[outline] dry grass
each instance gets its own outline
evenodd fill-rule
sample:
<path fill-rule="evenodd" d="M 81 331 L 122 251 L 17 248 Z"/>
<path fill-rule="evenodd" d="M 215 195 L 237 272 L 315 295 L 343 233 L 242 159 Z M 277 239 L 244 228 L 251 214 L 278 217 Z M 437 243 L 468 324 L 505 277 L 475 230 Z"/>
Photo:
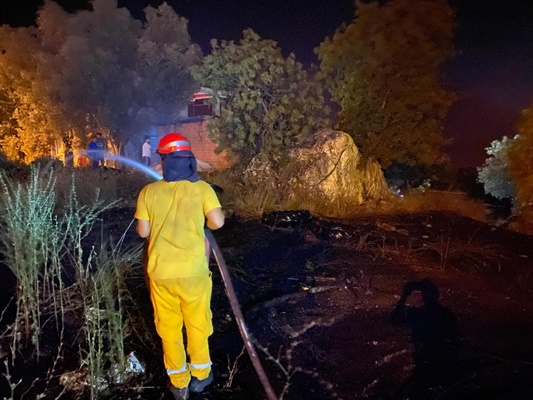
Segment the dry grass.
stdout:
<path fill-rule="evenodd" d="M 498 270 L 502 269 L 499 263 L 499 257 L 501 250 L 498 245 L 490 244 L 484 244 L 471 241 L 466 241 L 450 236 L 441 235 L 436 241 L 425 243 L 423 247 L 410 253 L 413 255 L 428 255 L 437 261 L 440 269 L 445 269 L 449 267 L 464 273 L 469 273 L 477 271 L 486 272 L 497 264 Z"/>
<path fill-rule="evenodd" d="M 266 212 L 273 211 L 277 209 L 283 208 L 283 194 L 269 186 L 237 184 L 233 194 L 235 207 L 241 215 L 251 218 L 259 218 Z"/>
<path fill-rule="evenodd" d="M 294 198 L 286 201 L 287 209 L 304 209 L 309 210 L 314 216 L 329 218 L 349 218 L 358 214 L 359 205 L 355 204 L 347 198 L 338 197 L 333 200 L 325 197 L 313 196 L 303 193 L 296 193 Z"/>
<path fill-rule="evenodd" d="M 415 214 L 433 212 L 438 212 L 451 213 L 483 222 L 487 221 L 486 205 L 483 202 L 470 199 L 464 193 L 458 192 L 436 191 L 427 191 L 423 192 L 414 192 L 408 193 L 401 197 L 400 196 L 376 203 L 371 203 L 353 206 L 345 211 L 344 217 L 349 216 L 382 215 Z"/>
<path fill-rule="evenodd" d="M 533 221 L 527 219 L 521 215 L 518 216 L 518 217 L 511 221 L 510 225 L 509 223 L 509 228 L 514 231 L 524 234 L 529 235 L 533 235 Z"/>
<path fill-rule="evenodd" d="M 434 211 L 449 212 L 483 222 L 487 220 L 486 207 L 483 202 L 470 199 L 466 194 L 459 192 L 435 191 L 428 191 L 421 193 L 412 193 L 407 195 L 400 201 L 399 208 L 412 213 L 416 213 Z"/>
<path fill-rule="evenodd" d="M 97 190 L 99 194 L 99 199 L 103 205 L 107 205 L 116 202 L 121 205 L 134 205 L 138 194 L 144 185 L 152 181 L 142 173 L 137 171 L 121 171 L 110 169 L 74 168 L 61 168 L 53 172 L 56 177 L 56 182 L 55 191 L 57 195 L 57 205 L 59 209 L 66 204 L 70 195 L 71 188 L 73 184 L 78 198 L 81 204 L 90 204 L 94 199 Z"/>
<path fill-rule="evenodd" d="M 225 171 L 219 171 L 205 176 L 204 179 L 221 187 L 225 191 L 219 195 L 220 201 L 225 209 L 231 209 L 241 216 L 247 218 L 260 218 L 266 212 L 282 209 L 285 209 L 287 204 L 285 192 L 282 188 L 278 188 L 273 185 L 259 183 L 257 184 L 245 184 L 240 177 L 240 171 L 234 170 L 227 170 Z"/>
<path fill-rule="evenodd" d="M 265 212 L 277 210 L 306 209 L 316 216 L 334 218 L 349 218 L 358 216 L 383 214 L 388 215 L 425 213 L 434 211 L 451 213 L 485 222 L 487 221 L 486 207 L 483 202 L 470 199 L 464 193 L 443 191 L 413 191 L 402 196 L 392 197 L 384 201 L 355 204 L 347 199 L 338 198 L 334 200 L 302 193 L 296 194 L 293 199 L 288 198 L 289 189 L 281 185 L 255 184 L 244 184 L 238 173 L 230 171 L 223 171 L 209 175 L 206 179 L 222 187 L 224 191 L 220 198 L 224 208 L 232 208 L 236 213 L 249 218 L 258 218 Z"/>

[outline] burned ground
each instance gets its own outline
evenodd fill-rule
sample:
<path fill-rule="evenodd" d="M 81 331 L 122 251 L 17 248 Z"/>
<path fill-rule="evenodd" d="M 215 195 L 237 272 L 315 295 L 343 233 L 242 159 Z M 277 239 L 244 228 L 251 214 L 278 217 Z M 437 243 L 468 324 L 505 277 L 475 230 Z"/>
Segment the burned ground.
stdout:
<path fill-rule="evenodd" d="M 372 216 L 340 221 L 312 219 L 299 224 L 280 226 L 232 217 L 215 236 L 230 270 L 247 325 L 274 389 L 284 399 L 331 399 L 531 399 L 533 394 L 530 382 L 533 375 L 532 297 L 530 277 L 533 238 L 455 215 L 432 213 L 416 215 Z M 266 397 L 246 353 L 242 354 L 243 346 L 216 263 L 211 260 L 214 282 L 212 307 L 215 329 L 211 342 L 215 381 L 210 390 L 200 395 L 191 395 L 191 399 L 261 399 Z M 147 374 L 136 388 L 116 388 L 107 394 L 107 398 L 169 399 L 158 341 L 151 323 L 151 308 L 142 275 L 132 279 L 138 309 L 145 320 L 136 327 L 143 337 L 132 337 L 125 343 L 127 351 L 133 351 L 146 366 Z M 430 279 L 440 291 L 439 307 L 426 309 L 416 293 L 408 299 L 402 312 L 417 316 L 405 323 L 394 323 L 392 316 L 406 283 Z M 132 221 L 133 209 L 110 211 L 102 220 L 100 232 L 118 239 Z M 130 227 L 126 234 L 126 242 L 141 243 Z M 35 366 L 29 354 L 25 364 L 26 372 Z M 50 385 L 49 398 L 56 398 L 59 390 Z M 66 351 L 65 358 L 76 358 L 76 351 Z M 451 332 L 458 340 L 449 340 L 442 332 Z M 75 398 L 77 393 L 66 393 L 61 398 Z"/>
<path fill-rule="evenodd" d="M 343 221 L 316 221 L 326 230 L 343 233 L 338 239 L 316 237 L 322 230 L 306 226 L 293 229 L 271 229 L 255 222 L 237 223 L 219 233 L 221 246 L 225 247 L 229 261 L 240 251 L 242 255 L 242 269 L 248 272 L 247 288 L 241 291 L 246 318 L 259 344 L 268 346 L 269 352 L 287 369 L 298 370 L 289 380 L 289 392 L 286 398 L 372 398 L 376 399 L 427 398 L 451 399 L 464 398 L 530 398 L 532 392 L 528 382 L 532 375 L 531 302 L 529 275 L 533 247 L 531 238 L 454 215 L 434 214 L 372 217 Z M 422 368 L 414 363 L 420 340 L 432 342 L 437 335 L 429 325 L 443 324 L 438 318 L 416 321 L 414 326 L 399 326 L 392 323 L 391 316 L 405 283 L 429 278 L 440 290 L 440 303 L 455 317 L 460 343 L 442 343 L 456 358 L 445 366 L 454 372 L 438 370 L 439 360 L 432 366 L 434 354 L 426 354 Z M 271 370 L 278 386 L 284 379 L 282 369 L 274 363 Z M 288 349 L 294 350 L 289 361 L 283 359 Z M 422 330 L 423 339 L 413 338 Z M 321 389 L 310 383 L 314 378 Z"/>

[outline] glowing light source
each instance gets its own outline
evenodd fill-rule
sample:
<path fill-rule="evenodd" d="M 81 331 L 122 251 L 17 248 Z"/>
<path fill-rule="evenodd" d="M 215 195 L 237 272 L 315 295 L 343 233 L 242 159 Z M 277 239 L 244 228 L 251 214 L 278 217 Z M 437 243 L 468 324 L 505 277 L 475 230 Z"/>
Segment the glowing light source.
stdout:
<path fill-rule="evenodd" d="M 193 101 L 199 100 L 208 99 L 212 98 L 212 96 L 207 94 L 208 93 L 202 92 L 196 92 L 193 97 Z"/>

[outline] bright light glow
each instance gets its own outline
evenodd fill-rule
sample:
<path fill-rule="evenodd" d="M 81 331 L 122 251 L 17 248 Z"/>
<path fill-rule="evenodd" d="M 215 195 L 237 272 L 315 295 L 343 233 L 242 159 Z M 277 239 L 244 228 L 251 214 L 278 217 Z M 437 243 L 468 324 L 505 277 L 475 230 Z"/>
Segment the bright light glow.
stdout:
<path fill-rule="evenodd" d="M 212 96 L 207 94 L 204 92 L 196 92 L 193 97 L 193 101 L 205 99 L 209 99 L 213 97 Z"/>

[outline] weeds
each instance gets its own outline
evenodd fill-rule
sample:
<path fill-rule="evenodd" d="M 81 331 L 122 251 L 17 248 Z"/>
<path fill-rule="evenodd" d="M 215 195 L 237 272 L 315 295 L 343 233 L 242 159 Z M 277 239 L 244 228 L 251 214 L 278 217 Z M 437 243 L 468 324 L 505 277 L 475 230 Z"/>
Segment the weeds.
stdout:
<path fill-rule="evenodd" d="M 235 206 L 241 215 L 252 218 L 260 218 L 265 212 L 269 212 L 282 207 L 282 194 L 267 185 L 246 185 L 238 183 L 234 193 L 234 198 Z"/>
<path fill-rule="evenodd" d="M 123 383 L 126 360 L 123 347 L 128 323 L 124 320 L 125 304 L 132 301 L 125 284 L 126 276 L 131 269 L 141 264 L 141 248 L 137 247 L 128 251 L 108 250 L 103 244 L 97 253 L 93 245 L 87 252 L 87 240 L 100 214 L 116 204 L 118 200 L 103 202 L 100 198 L 100 189 L 95 190 L 89 203 L 81 204 L 76 193 L 77 181 L 75 173 L 71 178 L 71 188 L 61 214 L 57 212 L 57 189 L 57 175 L 49 171 L 45 175 L 36 167 L 32 167 L 27 182 L 18 182 L 5 175 L 1 175 L 3 214 L 1 215 L 5 228 L 2 232 L 1 241 L 6 258 L 5 262 L 17 279 L 16 308 L 16 317 L 8 332 L 12 339 L 11 360 L 6 362 L 4 378 L 8 380 L 11 390 L 10 398 L 15 398 L 17 389 L 23 380 L 12 382 L 9 365 L 14 362 L 17 352 L 31 345 L 39 356 L 40 336 L 47 315 L 54 319 L 59 336 L 60 350 L 64 340 L 64 322 L 66 311 L 81 314 L 81 329 L 84 341 L 80 347 L 82 368 L 87 370 L 86 377 L 91 399 L 97 399 L 104 384 Z M 53 369 L 62 356 L 58 354 Z"/>
<path fill-rule="evenodd" d="M 105 381 L 106 369 L 114 368 L 113 377 L 117 382 L 123 382 L 126 363 L 123 345 L 124 341 L 123 320 L 123 295 L 122 290 L 125 271 L 115 268 L 116 263 L 104 256 L 106 262 L 96 261 L 97 267 L 94 273 L 87 275 L 87 280 L 79 283 L 84 318 L 83 329 L 87 345 L 82 354 L 82 363 L 88 370 L 88 382 L 91 392 L 91 398 L 97 398 L 102 388 L 107 386 Z M 90 257 L 91 261 L 96 259 L 97 255 L 93 252 Z"/>
<path fill-rule="evenodd" d="M 14 395 L 15 391 L 20 384 L 22 383 L 22 379 L 18 380 L 17 382 L 13 382 L 12 379 L 12 375 L 11 375 L 9 362 L 6 359 L 4 362 L 6 372 L 3 376 L 3 377 L 6 381 L 9 387 L 9 396 L 7 399 L 11 400 L 14 399 Z"/>
<path fill-rule="evenodd" d="M 494 261 L 499 259 L 499 253 L 498 246 L 494 245 L 485 245 L 470 241 L 466 241 L 454 238 L 450 235 L 439 235 L 436 241 L 424 243 L 422 247 L 412 253 L 436 255 L 439 263 L 439 268 L 443 270 L 450 266 L 459 271 L 471 271 L 476 270 L 485 271 L 493 265 L 489 265 L 490 260 Z"/>
<path fill-rule="evenodd" d="M 13 347 L 17 347 L 19 341 L 26 341 L 30 339 L 38 351 L 41 322 L 40 304 L 42 299 L 46 297 L 53 297 L 55 285 L 54 277 L 58 277 L 58 268 L 57 255 L 59 248 L 58 222 L 53 212 L 55 203 L 54 182 L 52 175 L 45 182 L 41 183 L 38 169 L 32 169 L 29 181 L 25 184 L 15 183 L 4 175 L 0 175 L 3 193 L 4 216 L 3 220 L 5 228 L 2 232 L 1 239 L 7 264 L 17 279 L 17 316 L 13 330 Z"/>
<path fill-rule="evenodd" d="M 223 384 L 223 389 L 229 389 L 232 387 L 234 378 L 237 374 L 239 367 L 239 362 L 246 352 L 246 348 L 247 347 L 243 346 L 241 351 L 234 361 L 232 365 L 230 362 L 229 355 L 228 356 L 228 379 L 224 385 Z"/>
<path fill-rule="evenodd" d="M 338 397 L 331 383 L 322 379 L 317 371 L 303 368 L 295 364 L 295 353 L 298 347 L 306 342 L 304 335 L 311 329 L 315 327 L 332 326 L 336 319 L 332 319 L 327 321 L 319 320 L 314 320 L 308 323 L 298 330 L 294 330 L 291 326 L 285 326 L 285 331 L 289 333 L 290 343 L 286 348 L 281 347 L 278 351 L 278 355 L 273 355 L 268 348 L 254 341 L 255 346 L 265 354 L 266 358 L 276 366 L 283 376 L 282 388 L 279 396 L 279 400 L 283 400 L 285 396 L 289 393 L 291 382 L 295 374 L 300 373 L 307 375 L 315 379 L 325 390 L 329 392 L 332 398 Z"/>

